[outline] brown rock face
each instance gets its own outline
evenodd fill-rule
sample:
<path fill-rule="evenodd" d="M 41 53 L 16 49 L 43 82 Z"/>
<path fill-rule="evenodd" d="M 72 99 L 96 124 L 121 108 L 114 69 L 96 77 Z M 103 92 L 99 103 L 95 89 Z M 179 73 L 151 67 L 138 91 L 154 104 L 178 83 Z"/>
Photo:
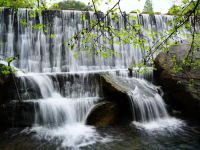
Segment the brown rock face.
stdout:
<path fill-rule="evenodd" d="M 131 89 L 129 89 L 125 86 L 124 86 L 116 81 L 113 77 L 109 75 L 104 74 L 100 76 L 101 78 L 101 82 L 104 95 L 107 97 L 110 102 L 115 102 L 113 103 L 117 104 L 119 113 L 119 119 L 122 120 L 124 121 L 122 122 L 131 121 L 132 121 L 133 117 L 132 115 L 130 99 L 127 93 Z"/>
<path fill-rule="evenodd" d="M 133 116 L 131 111 L 130 104 L 130 100 L 127 93 L 128 93 L 129 89 L 116 81 L 113 77 L 107 74 L 101 74 L 100 77 L 101 79 L 102 89 L 105 97 L 107 97 L 105 101 L 98 104 L 93 108 L 87 118 L 86 124 L 91 125 L 98 127 L 104 127 L 110 125 L 114 125 L 117 123 L 123 123 L 131 121 Z"/>
<path fill-rule="evenodd" d="M 116 123 L 118 118 L 118 108 L 117 104 L 116 104 L 112 102 L 102 102 L 98 104 L 91 110 L 91 111 L 88 116 L 86 122 L 86 124 L 95 126 L 96 127 L 104 127 L 110 125 L 112 125 Z"/>
<path fill-rule="evenodd" d="M 168 99 L 167 103 L 170 104 L 176 108 L 181 109 L 185 114 L 190 116 L 191 117 L 198 118 L 199 121 L 200 119 L 200 68 L 190 68 L 185 69 L 181 72 L 175 73 L 173 69 L 172 57 L 175 55 L 176 57 L 176 62 L 179 63 L 184 59 L 187 54 L 189 49 L 189 45 L 182 45 L 180 46 L 176 46 L 172 47 L 170 52 L 166 53 L 160 53 L 155 60 L 154 65 L 155 63 L 156 70 L 154 73 L 155 78 L 158 82 L 163 88 L 168 98 Z M 195 54 L 195 59 L 199 59 L 200 52 L 197 52 L 196 56 Z M 191 83 L 192 80 L 192 85 Z"/>

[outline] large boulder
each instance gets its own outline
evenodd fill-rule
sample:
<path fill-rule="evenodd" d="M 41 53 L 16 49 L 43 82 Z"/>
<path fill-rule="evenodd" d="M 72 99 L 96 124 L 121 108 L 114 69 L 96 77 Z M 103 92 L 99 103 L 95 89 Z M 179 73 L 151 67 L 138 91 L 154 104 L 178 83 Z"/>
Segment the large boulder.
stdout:
<path fill-rule="evenodd" d="M 131 107 L 130 96 L 129 98 L 128 93 L 130 90 L 129 88 L 121 83 L 112 76 L 107 74 L 103 74 L 99 77 L 101 77 L 102 91 L 103 89 L 104 96 L 105 96 L 110 100 L 108 101 L 116 103 L 119 108 L 119 116 L 120 120 L 127 121 L 131 121 L 133 119 Z"/>
<path fill-rule="evenodd" d="M 181 71 L 178 72 L 174 70 L 175 66 L 173 62 L 175 57 L 176 61 L 176 65 L 181 65 L 181 61 L 186 57 L 190 48 L 190 46 L 186 44 L 184 44 L 179 46 L 175 46 L 171 48 L 170 52 L 165 53 L 161 52 L 157 57 L 154 62 L 156 69 L 154 72 L 154 77 L 163 88 L 164 89 L 167 101 L 166 102 L 171 105 L 178 109 L 181 109 L 183 112 L 191 117 L 194 117 L 200 119 L 200 68 L 194 68 L 186 67 Z M 198 50 L 194 57 L 196 60 L 200 59 L 200 53 Z"/>
<path fill-rule="evenodd" d="M 89 114 L 86 120 L 86 124 L 95 126 L 96 127 L 104 127 L 110 125 L 115 125 L 118 120 L 118 116 L 119 110 L 117 109 L 119 109 L 116 103 L 112 102 L 104 101 L 105 102 L 101 102 L 98 104 L 93 108 L 92 109 Z"/>
<path fill-rule="evenodd" d="M 128 93 L 130 90 L 128 87 L 118 82 L 120 81 L 116 79 L 111 75 L 104 73 L 100 75 L 100 79 L 102 87 L 104 97 L 106 97 L 106 101 L 99 102 L 91 111 L 88 116 L 86 120 L 86 124 L 91 125 L 98 127 L 104 127 L 110 125 L 114 125 L 118 123 L 125 123 L 131 121 L 133 118 L 131 108 L 130 99 L 128 95 Z"/>

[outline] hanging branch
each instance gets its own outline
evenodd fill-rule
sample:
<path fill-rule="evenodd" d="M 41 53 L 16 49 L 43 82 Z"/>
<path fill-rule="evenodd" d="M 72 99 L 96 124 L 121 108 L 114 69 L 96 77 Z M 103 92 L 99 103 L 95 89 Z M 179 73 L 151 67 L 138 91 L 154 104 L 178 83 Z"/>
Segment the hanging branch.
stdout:
<path fill-rule="evenodd" d="M 185 20 L 180 23 L 178 24 L 180 25 L 175 26 L 175 27 L 172 33 L 169 34 L 168 37 L 165 38 L 161 43 L 156 46 L 152 52 L 153 53 L 155 53 L 160 47 L 162 45 L 168 41 L 177 31 L 177 30 L 188 22 L 193 13 L 195 13 L 195 12 L 198 7 L 200 3 L 200 0 L 198 0 L 195 6 L 192 11 L 188 14 Z M 145 56 L 147 59 L 148 62 L 150 58 L 148 57 L 153 54 L 150 53 L 146 56 Z M 149 48 L 152 49 L 152 48 L 153 47 Z"/>
<path fill-rule="evenodd" d="M 187 57 L 186 55 L 186 60 L 189 60 L 190 66 L 193 61 L 194 51 L 194 43 L 195 39 L 196 27 L 196 16 L 197 18 L 196 13 L 194 10 L 193 15 L 193 19 L 192 17 L 193 21 L 193 25 L 192 36 L 192 40 L 191 44 L 190 49 L 188 52 Z M 190 54 L 191 54 L 191 58 L 189 59 Z"/>
<path fill-rule="evenodd" d="M 139 42 L 142 40 L 147 40 L 145 39 L 141 39 L 141 35 L 142 35 L 141 29 L 137 29 L 135 24 L 131 23 L 127 18 L 126 14 L 123 13 L 121 8 L 120 5 L 121 0 L 118 0 L 112 8 L 108 10 L 104 16 L 100 18 L 99 13 L 95 4 L 95 0 L 92 0 L 92 5 L 94 9 L 94 15 L 96 15 L 97 20 L 89 29 L 87 28 L 84 30 L 86 31 L 83 35 L 81 30 L 80 32 L 79 32 L 74 35 L 73 38 L 76 39 L 87 36 L 87 34 L 91 34 L 92 31 L 97 27 L 98 31 L 99 29 L 101 33 L 96 37 L 92 39 L 94 43 L 98 43 L 99 39 L 103 37 L 109 40 L 113 40 L 115 37 L 120 39 L 120 41 L 126 44 L 127 44 L 127 38 L 129 43 L 130 44 L 134 44 L 134 42 Z M 194 4 L 194 1 L 190 1 L 183 9 L 181 13 L 181 18 L 183 14 L 184 15 L 183 19 L 182 19 L 177 23 L 176 24 L 173 29 L 169 34 L 163 36 L 159 39 L 154 42 L 152 46 L 150 46 L 148 51 L 147 52 L 147 53 L 143 58 L 145 64 L 151 60 L 152 59 L 153 61 L 153 54 L 159 50 L 162 46 L 162 45 L 167 43 L 169 39 L 170 39 L 177 33 L 179 29 L 185 25 L 190 19 L 191 16 L 194 15 L 194 30 L 193 30 L 191 47 L 189 52 L 192 52 L 193 46 L 195 42 L 194 40 L 195 38 L 195 33 L 196 31 L 195 26 L 197 18 L 195 14 L 200 2 L 200 0 L 196 0 L 195 5 Z M 125 21 L 126 19 L 125 30 L 125 35 L 121 36 L 118 34 L 118 30 L 108 25 L 103 24 L 102 26 L 102 21 L 108 17 L 113 11 L 114 9 L 118 9 L 120 14 Z M 130 40 L 129 38 L 130 34 L 130 28 L 126 29 L 126 24 L 131 27 L 131 30 L 135 30 L 135 35 L 139 35 L 139 39 L 135 38 Z M 194 5 L 192 10 L 188 12 L 186 10 L 192 5 Z M 111 39 L 104 33 L 105 31 L 105 27 L 107 28 L 106 32 L 110 35 Z"/>

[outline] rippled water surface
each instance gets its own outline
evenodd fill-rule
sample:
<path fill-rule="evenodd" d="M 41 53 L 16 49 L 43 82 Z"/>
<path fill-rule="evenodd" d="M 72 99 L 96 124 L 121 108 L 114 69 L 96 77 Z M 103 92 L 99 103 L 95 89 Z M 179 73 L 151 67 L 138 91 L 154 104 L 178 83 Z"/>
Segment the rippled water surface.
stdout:
<path fill-rule="evenodd" d="M 153 150 L 191 150 L 196 150 L 200 149 L 200 126 L 186 121 L 182 121 L 175 119 L 171 119 L 169 120 L 165 119 L 157 122 L 153 122 L 145 124 L 141 124 L 134 122 L 129 125 L 119 125 L 119 126 L 96 129 L 93 127 L 80 124 L 74 124 L 58 129 L 54 130 L 50 130 L 42 128 L 10 129 L 0 135 L 0 149 L 3 150 L 61 150 L 70 149 L 101 150 L 144 150 L 148 149 Z"/>

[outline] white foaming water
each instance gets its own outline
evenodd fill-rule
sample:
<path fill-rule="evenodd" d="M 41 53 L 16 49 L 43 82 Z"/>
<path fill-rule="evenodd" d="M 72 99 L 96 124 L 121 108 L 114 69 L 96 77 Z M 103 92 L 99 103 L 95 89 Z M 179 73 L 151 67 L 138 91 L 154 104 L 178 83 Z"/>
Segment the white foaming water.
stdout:
<path fill-rule="evenodd" d="M 161 131 L 166 131 L 173 132 L 181 129 L 180 127 L 184 126 L 185 124 L 183 121 L 169 116 L 167 112 L 166 107 L 164 101 L 158 92 L 158 87 L 157 87 L 143 79 L 135 79 L 141 84 L 138 84 L 133 91 L 129 94 L 132 104 L 134 116 L 136 119 L 139 115 L 139 119 L 133 122 L 136 126 L 136 127 L 145 129 L 149 131 L 156 131 L 154 130 Z"/>
<path fill-rule="evenodd" d="M 37 137 L 43 139 L 45 139 L 49 141 L 58 139 L 57 140 L 61 141 L 61 147 L 69 147 L 74 149 L 78 149 L 81 147 L 103 141 L 103 140 L 107 139 L 100 136 L 97 132 L 95 128 L 90 126 L 86 126 L 84 123 L 85 120 L 89 111 L 98 99 L 99 98 L 90 98 L 76 99 L 72 99 L 64 98 L 59 95 L 57 95 L 57 96 L 46 99 L 40 100 L 39 103 L 39 112 L 36 113 L 35 126 L 29 131 L 33 131 L 37 133 Z"/>
<path fill-rule="evenodd" d="M 95 128 L 90 126 L 85 125 L 85 121 L 88 114 L 90 110 L 100 98 L 99 97 L 99 92 L 97 92 L 99 89 L 98 85 L 84 89 L 83 87 L 89 85 L 89 78 L 85 75 L 80 76 L 82 77 L 76 78 L 73 76 L 69 79 L 74 81 L 72 85 L 66 84 L 67 88 L 63 87 L 64 91 L 67 93 L 67 97 L 63 97 L 60 93 L 58 93 L 59 89 L 58 85 L 53 84 L 53 78 L 48 75 L 42 74 L 30 74 L 27 76 L 22 76 L 23 82 L 27 82 L 25 79 L 31 80 L 32 85 L 34 83 L 38 85 L 42 98 L 35 100 L 30 100 L 35 103 L 35 121 L 33 127 L 30 129 L 22 131 L 28 133 L 33 132 L 37 133 L 36 137 L 38 138 L 45 139 L 49 141 L 54 140 L 58 140 L 61 142 L 61 146 L 75 149 L 79 149 L 81 147 L 99 142 L 108 142 L 111 140 L 106 137 L 101 137 L 97 132 Z M 69 88 L 71 88 L 73 92 L 69 92 Z M 87 97 L 93 95 L 97 97 Z M 76 90 L 75 88 L 81 88 Z M 87 93 L 90 92 L 90 94 Z"/>
<path fill-rule="evenodd" d="M 181 126 L 182 127 L 186 124 L 183 121 L 175 118 L 169 117 L 164 117 L 166 118 L 161 118 L 156 120 L 144 123 L 133 121 L 133 123 L 136 127 L 140 129 L 144 129 L 151 132 L 158 131 L 162 131 L 166 132 L 164 131 L 173 132 L 179 130 L 181 130 Z"/>
<path fill-rule="evenodd" d="M 52 81 L 51 80 L 48 76 L 36 76 L 34 75 L 30 77 L 35 81 L 35 82 L 38 86 L 40 90 L 41 94 L 43 98 L 51 97 L 53 93 L 54 92 L 55 92 Z"/>
<path fill-rule="evenodd" d="M 54 128 L 64 124 L 71 124 L 79 122 L 80 123 L 84 124 L 84 122 L 90 109 L 94 106 L 95 102 L 99 100 L 99 98 L 91 98 L 93 97 L 87 98 L 73 98 L 75 99 L 64 98 L 59 95 L 56 95 L 56 96 L 46 99 L 39 100 L 39 111 L 40 112 L 36 113 L 36 118 L 35 122 L 37 125 L 41 125 L 47 127 Z"/>
<path fill-rule="evenodd" d="M 104 137 L 100 136 L 97 132 L 95 128 L 91 126 L 87 126 L 81 123 L 75 123 L 73 124 L 67 124 L 63 126 L 57 128 L 51 129 L 40 126 L 38 127 L 34 127 L 30 129 L 26 129 L 21 132 L 23 132 L 27 133 L 32 132 L 37 132 L 37 133 L 36 137 L 40 139 L 48 139 L 48 141 L 62 140 L 61 141 L 61 147 L 66 148 L 66 147 L 74 149 L 78 149 L 85 146 L 94 144 L 98 142 L 105 143 L 112 142 L 112 138 L 110 136 Z"/>

